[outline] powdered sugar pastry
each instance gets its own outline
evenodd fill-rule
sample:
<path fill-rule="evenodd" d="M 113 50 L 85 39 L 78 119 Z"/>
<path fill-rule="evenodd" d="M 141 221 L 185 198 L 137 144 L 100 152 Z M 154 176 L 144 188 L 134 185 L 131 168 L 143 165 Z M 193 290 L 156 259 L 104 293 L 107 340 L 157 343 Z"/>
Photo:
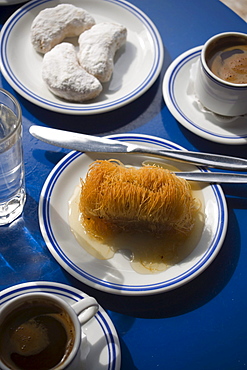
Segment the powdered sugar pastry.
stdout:
<path fill-rule="evenodd" d="M 67 37 L 79 36 L 83 32 L 91 28 L 95 23 L 94 19 L 86 10 L 74 6 L 70 4 L 60 4 L 53 8 L 47 8 L 41 11 L 34 19 L 31 28 L 31 41 L 36 51 L 44 54 L 50 50 L 56 45 L 61 42 Z"/>
<path fill-rule="evenodd" d="M 109 81 L 112 75 L 114 67 L 114 57 L 116 52 L 121 46 L 125 44 L 127 35 L 127 30 L 123 25 L 107 22 L 103 22 L 93 26 L 88 30 L 82 33 L 79 37 L 79 46 L 78 59 L 81 66 L 89 73 L 98 78 L 100 82 L 105 82 Z"/>
<path fill-rule="evenodd" d="M 69 101 L 80 102 L 92 99 L 98 96 L 102 90 L 102 85 L 94 76 L 86 72 L 78 63 L 75 47 L 69 43 L 64 42 L 56 46 L 44 55 L 42 66 L 42 76 L 51 92 L 60 97 Z"/>

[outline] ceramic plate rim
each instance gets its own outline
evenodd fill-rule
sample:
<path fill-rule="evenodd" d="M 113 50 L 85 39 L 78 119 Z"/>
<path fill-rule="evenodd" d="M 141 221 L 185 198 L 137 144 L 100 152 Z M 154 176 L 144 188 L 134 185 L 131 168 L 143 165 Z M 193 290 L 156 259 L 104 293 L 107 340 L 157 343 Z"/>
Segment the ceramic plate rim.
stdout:
<path fill-rule="evenodd" d="M 181 54 L 171 63 L 166 72 L 163 79 L 162 89 L 163 93 L 163 97 L 169 111 L 174 116 L 177 121 L 190 131 L 199 136 L 203 138 L 214 142 L 226 144 L 235 145 L 246 144 L 247 140 L 247 131 L 243 137 L 239 136 L 226 136 L 211 132 L 205 128 L 203 129 L 194 122 L 192 116 L 186 116 L 186 115 L 176 98 L 176 92 L 174 87 L 177 75 L 183 68 L 186 64 L 191 62 L 191 60 L 198 58 L 203 46 L 201 45 L 188 50 Z M 205 122 L 207 121 L 205 118 Z"/>
<path fill-rule="evenodd" d="M 129 91 L 126 90 L 125 94 L 121 96 L 110 98 L 104 102 L 83 104 L 75 104 L 68 102 L 64 102 L 54 97 L 55 100 L 48 99 L 33 91 L 23 84 L 21 76 L 16 76 L 12 69 L 14 64 L 7 52 L 9 36 L 16 25 L 21 19 L 24 16 L 33 9 L 38 7 L 47 2 L 53 3 L 56 5 L 61 2 L 58 0 L 34 0 L 22 6 L 7 20 L 2 29 L 0 37 L 0 64 L 2 73 L 10 85 L 22 96 L 33 103 L 49 110 L 67 114 L 93 114 L 105 112 L 113 110 L 123 106 L 131 102 L 136 99 L 149 89 L 159 75 L 162 67 L 164 55 L 163 45 L 161 37 L 155 25 L 147 15 L 135 6 L 124 0 L 92 0 L 95 4 L 102 1 L 102 6 L 105 4 L 112 6 L 112 10 L 116 6 L 120 7 L 126 11 L 128 15 L 133 15 L 138 22 L 144 27 L 151 40 L 149 44 L 153 53 L 151 61 L 145 76 L 139 81 L 137 86 L 130 87 Z M 68 2 L 73 4 L 76 0 L 69 0 Z"/>
<path fill-rule="evenodd" d="M 65 270 L 84 283 L 95 288 L 106 292 L 123 295 L 143 295 L 154 294 L 174 289 L 183 285 L 193 279 L 203 271 L 211 263 L 218 253 L 223 243 L 227 227 L 228 217 L 226 202 L 222 189 L 219 185 L 210 185 L 210 189 L 213 193 L 217 204 L 217 210 L 218 224 L 215 233 L 210 240 L 210 245 L 200 259 L 186 271 L 177 276 L 166 280 L 162 280 L 162 273 L 156 275 L 158 280 L 153 284 L 136 284 L 130 285 L 119 284 L 98 278 L 92 274 L 79 268 L 76 261 L 71 260 L 63 250 L 63 246 L 59 245 L 53 233 L 52 224 L 50 220 L 50 203 L 56 183 L 60 176 L 69 166 L 74 160 L 85 154 L 77 152 L 70 152 L 55 166 L 48 176 L 41 192 L 39 204 L 39 219 L 41 231 L 48 248 L 57 261 Z M 182 149 L 182 147 L 167 140 L 147 135 L 131 134 L 119 134 L 107 136 L 116 139 L 130 142 L 132 141 L 151 144 L 178 149 Z M 200 170 L 207 171 L 205 168 Z M 137 274 L 137 280 L 139 275 Z"/>
<path fill-rule="evenodd" d="M 29 292 L 34 291 L 43 291 L 58 294 L 64 299 L 66 300 L 66 298 L 75 301 L 88 296 L 87 294 L 76 288 L 65 284 L 55 282 L 43 281 L 33 281 L 31 282 L 21 283 L 10 287 L 5 289 L 1 291 L 0 307 L 16 296 Z M 120 370 L 121 358 L 121 351 L 120 344 L 117 332 L 113 323 L 108 315 L 104 309 L 99 305 L 99 310 L 93 319 L 97 324 L 102 332 L 102 337 L 104 335 L 108 348 L 109 363 L 106 367 L 107 370 Z M 89 323 L 84 325 L 86 329 Z M 116 352 L 118 348 L 118 354 Z"/>

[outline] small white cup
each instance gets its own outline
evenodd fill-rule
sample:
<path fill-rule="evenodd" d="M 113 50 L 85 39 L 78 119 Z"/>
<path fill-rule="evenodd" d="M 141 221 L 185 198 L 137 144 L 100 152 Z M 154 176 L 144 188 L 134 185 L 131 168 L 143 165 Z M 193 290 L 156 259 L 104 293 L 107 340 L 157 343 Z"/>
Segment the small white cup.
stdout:
<path fill-rule="evenodd" d="M 23 304 L 27 305 L 34 301 L 40 300 L 54 304 L 67 313 L 74 326 L 74 344 L 67 358 L 62 362 L 51 368 L 53 370 L 61 370 L 66 368 L 66 370 L 77 370 L 80 368 L 83 348 L 81 344 L 82 332 L 82 325 L 89 321 L 98 311 L 99 306 L 96 300 L 92 297 L 87 297 L 71 305 L 57 296 L 50 293 L 37 292 L 35 293 L 27 293 L 14 298 L 4 305 L 0 310 L 0 333 L 8 317 L 19 307 L 23 306 Z M 4 349 L 0 347 L 0 369 L 2 370 L 19 369 L 18 367 L 8 366 L 3 360 L 4 356 L 1 352 Z"/>
<path fill-rule="evenodd" d="M 204 45 L 202 49 L 195 80 L 195 93 L 203 106 L 215 113 L 226 116 L 237 116 L 247 114 L 247 83 L 233 83 L 222 79 L 212 72 L 208 64 L 208 60 L 212 54 L 218 50 L 233 46 L 237 46 L 241 44 L 247 45 L 247 34 L 236 32 L 227 32 L 218 34 L 209 39 Z"/>

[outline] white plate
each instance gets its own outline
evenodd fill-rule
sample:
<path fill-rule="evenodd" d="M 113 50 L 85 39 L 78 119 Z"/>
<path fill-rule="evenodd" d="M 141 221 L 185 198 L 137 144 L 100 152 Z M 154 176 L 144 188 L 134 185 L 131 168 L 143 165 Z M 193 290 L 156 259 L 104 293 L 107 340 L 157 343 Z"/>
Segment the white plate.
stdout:
<path fill-rule="evenodd" d="M 160 72 L 163 62 L 163 45 L 159 34 L 153 23 L 144 13 L 133 5 L 122 0 L 70 0 L 66 2 L 87 10 L 93 15 L 97 23 L 104 21 L 120 23 L 127 27 L 128 32 L 126 46 L 117 52 L 115 60 L 115 67 L 112 79 L 108 84 L 104 86 L 104 90 L 98 98 L 85 104 L 66 102 L 54 96 L 46 87 L 41 75 L 42 56 L 34 50 L 30 40 L 30 28 L 33 20 L 42 9 L 55 6 L 61 2 L 58 0 L 40 0 L 30 2 L 19 9 L 11 16 L 2 29 L 0 51 L 1 71 L 8 82 L 17 92 L 33 103 L 50 110 L 70 114 L 93 114 L 112 110 L 128 104 L 144 93 L 154 83 Z"/>
<path fill-rule="evenodd" d="M 84 364 L 83 369 L 98 370 L 119 370 L 121 362 L 121 351 L 118 336 L 114 326 L 106 312 L 100 307 L 98 313 L 87 323 L 83 326 L 83 330 L 86 335 L 90 350 Z M 16 285 L 1 291 L 0 307 L 13 298 L 26 293 L 35 292 L 48 292 L 56 295 L 63 299 L 69 303 L 72 304 L 87 296 L 86 294 L 75 288 L 70 286 L 53 282 L 40 281 L 36 282 L 32 282 Z"/>
<path fill-rule="evenodd" d="M 206 219 L 204 229 L 199 243 L 192 253 L 179 264 L 173 266 L 163 272 L 156 274 L 139 274 L 133 270 L 128 260 L 121 253 L 116 253 L 113 258 L 106 260 L 98 260 L 87 253 L 77 242 L 69 227 L 68 220 L 68 202 L 72 195 L 76 186 L 80 184 L 80 178 L 85 176 L 91 161 L 98 159 L 110 159 L 112 155 L 94 154 L 89 156 L 79 152 L 71 152 L 57 164 L 48 177 L 42 189 L 39 206 L 39 217 L 41 230 L 45 241 L 51 253 L 62 267 L 79 280 L 88 285 L 100 290 L 112 293 L 126 295 L 144 295 L 153 294 L 173 289 L 193 279 L 207 267 L 215 257 L 220 249 L 224 239 L 227 225 L 227 211 L 225 198 L 219 185 L 203 185 L 202 192 L 204 198 Z M 176 149 L 181 150 L 180 146 L 171 142 L 151 136 L 132 134 L 119 134 L 110 137 L 115 139 L 157 147 Z M 140 166 L 146 157 L 135 154 L 114 154 L 114 158 L 118 159 L 125 164 Z M 195 170 L 196 166 L 179 164 L 180 170 Z"/>
<path fill-rule="evenodd" d="M 200 46 L 185 52 L 173 61 L 167 70 L 163 82 L 163 96 L 167 106 L 171 113 L 178 121 L 180 123 L 189 130 L 202 138 L 215 142 L 234 145 L 247 143 L 247 118 L 242 117 L 234 120 L 229 119 L 221 120 L 211 113 L 205 113 L 200 110 L 193 100 L 192 95 L 187 94 L 191 66 L 199 59 L 202 47 Z"/>

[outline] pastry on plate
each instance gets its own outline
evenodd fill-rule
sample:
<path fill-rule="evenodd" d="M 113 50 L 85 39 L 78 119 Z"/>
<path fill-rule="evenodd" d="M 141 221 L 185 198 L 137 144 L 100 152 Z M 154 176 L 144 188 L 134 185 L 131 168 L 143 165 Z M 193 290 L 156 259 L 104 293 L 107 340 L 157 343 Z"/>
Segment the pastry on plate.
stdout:
<path fill-rule="evenodd" d="M 42 77 L 51 92 L 55 95 L 69 101 L 80 102 L 92 99 L 98 96 L 102 90 L 102 85 L 97 79 L 82 68 L 78 63 L 76 49 L 72 44 L 64 42 L 57 45 L 51 50 L 44 55 L 42 66 Z"/>
<path fill-rule="evenodd" d="M 117 50 L 126 43 L 127 30 L 123 25 L 107 22 L 99 23 L 83 33 L 79 36 L 79 46 L 78 59 L 81 66 L 87 70 L 91 74 L 98 78 L 100 82 L 105 82 L 109 81 L 112 75 L 114 67 L 114 57 Z"/>
<path fill-rule="evenodd" d="M 134 231 L 151 232 L 155 234 L 162 234 L 171 230 L 175 233 L 180 233 L 185 237 L 190 233 L 194 226 L 195 222 L 195 216 L 200 208 L 200 204 L 193 196 L 189 182 L 183 179 L 178 177 L 173 173 L 166 169 L 152 165 L 148 165 L 138 168 L 124 166 L 120 161 L 114 160 L 98 160 L 92 163 L 84 181 L 82 180 L 79 207 L 82 223 L 86 231 L 92 236 L 103 238 L 111 231 L 133 232 Z"/>
<path fill-rule="evenodd" d="M 31 30 L 31 41 L 36 51 L 44 54 L 50 50 L 56 45 L 61 42 L 67 37 L 79 36 L 81 33 L 90 28 L 96 23 L 94 19 L 86 10 L 74 6 L 70 4 L 60 4 L 55 7 L 42 10 L 35 18 L 32 23 Z"/>

